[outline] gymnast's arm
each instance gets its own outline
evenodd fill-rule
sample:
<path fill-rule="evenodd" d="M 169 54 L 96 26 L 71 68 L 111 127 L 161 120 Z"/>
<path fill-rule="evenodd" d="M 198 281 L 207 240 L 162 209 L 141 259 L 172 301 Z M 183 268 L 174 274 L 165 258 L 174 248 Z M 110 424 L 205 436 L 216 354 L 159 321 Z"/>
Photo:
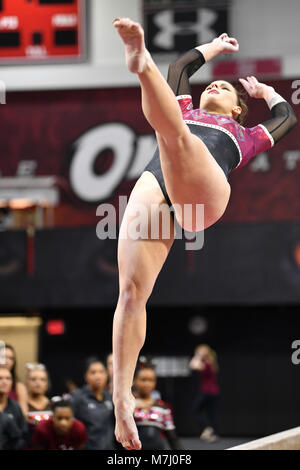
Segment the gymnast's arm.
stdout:
<path fill-rule="evenodd" d="M 259 82 L 254 76 L 248 76 L 247 80 L 240 78 L 239 80 L 242 84 L 250 96 L 254 98 L 263 98 L 266 102 L 271 112 L 272 118 L 262 123 L 261 124 L 268 130 L 274 141 L 274 145 L 283 137 L 297 124 L 297 117 L 290 104 L 281 96 L 277 93 L 273 87 Z"/>
<path fill-rule="evenodd" d="M 229 53 L 236 52 L 239 47 L 237 40 L 233 38 L 228 37 L 227 33 L 224 33 L 216 38 L 210 43 L 204 44 L 196 47 L 190 50 L 169 65 L 167 82 L 176 96 L 183 95 L 191 95 L 191 90 L 189 82 L 189 78 L 205 63 L 222 53 Z"/>
<path fill-rule="evenodd" d="M 202 53 L 199 49 L 195 48 L 185 53 L 185 54 L 169 65 L 167 82 L 176 96 L 183 95 L 191 95 L 191 89 L 189 81 L 189 78 L 205 63 L 205 59 Z"/>
<path fill-rule="evenodd" d="M 273 87 L 266 87 L 263 98 L 264 98 L 271 112 L 272 118 L 262 123 L 262 124 L 270 133 L 274 140 L 274 144 L 276 143 L 290 131 L 294 128 L 297 123 L 297 117 L 293 109 L 289 103 L 277 93 Z"/>

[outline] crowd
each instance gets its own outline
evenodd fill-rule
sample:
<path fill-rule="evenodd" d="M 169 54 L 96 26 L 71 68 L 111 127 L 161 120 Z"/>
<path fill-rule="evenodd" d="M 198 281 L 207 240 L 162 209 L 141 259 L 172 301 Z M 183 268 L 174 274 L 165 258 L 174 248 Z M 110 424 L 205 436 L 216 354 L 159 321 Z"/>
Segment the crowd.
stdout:
<path fill-rule="evenodd" d="M 105 365 L 98 357 L 91 357 L 86 360 L 83 376 L 85 385 L 80 388 L 71 380 L 66 381 L 66 394 L 49 398 L 50 380 L 49 374 L 44 364 L 27 363 L 24 384 L 16 376 L 16 354 L 13 346 L 5 345 L 5 363 L 0 366 L 0 450 L 121 450 L 122 446 L 116 440 L 114 434 L 115 421 L 112 397 L 113 383 L 113 375 L 112 354 L 108 354 Z M 177 435 L 174 423 L 172 406 L 161 399 L 160 393 L 156 388 L 156 376 L 154 364 L 141 359 L 134 375 L 133 391 L 136 401 L 134 416 L 144 450 L 183 449 L 182 445 Z M 204 344 L 195 349 L 195 354 L 190 364 L 191 369 L 199 371 L 202 379 L 195 403 L 195 414 L 200 425 L 202 438 L 211 441 L 217 439 L 214 432 L 216 417 L 215 403 L 218 393 L 216 356 L 212 349 Z"/>
<path fill-rule="evenodd" d="M 16 354 L 13 346 L 5 345 L 5 362 L 0 367 L 0 450 L 115 450 L 122 449 L 121 445 L 115 440 L 114 433 L 115 422 L 112 398 L 113 377 L 112 354 L 108 354 L 105 365 L 98 357 L 87 358 L 83 376 L 85 384 L 80 388 L 69 379 L 66 384 L 68 394 L 49 398 L 50 378 L 45 364 L 26 363 L 26 374 L 24 384 L 16 376 Z M 135 417 L 137 424 L 141 430 L 143 449 L 165 449 L 169 447 L 176 449 L 182 447 L 176 434 L 172 411 L 170 406 L 159 398 L 159 394 L 155 392 L 156 378 L 154 366 L 141 363 L 136 372 L 133 387 L 137 402 Z"/>

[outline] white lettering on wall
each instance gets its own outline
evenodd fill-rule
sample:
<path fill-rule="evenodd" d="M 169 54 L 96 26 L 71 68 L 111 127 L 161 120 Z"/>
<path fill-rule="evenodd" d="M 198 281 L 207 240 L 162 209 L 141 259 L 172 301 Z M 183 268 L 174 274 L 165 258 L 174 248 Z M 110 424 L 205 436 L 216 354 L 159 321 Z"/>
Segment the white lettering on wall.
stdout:
<path fill-rule="evenodd" d="M 93 202 L 107 199 L 123 180 L 134 157 L 136 138 L 135 133 L 129 127 L 124 124 L 118 123 L 108 123 L 92 129 L 87 132 L 74 143 L 76 150 L 72 160 L 70 171 L 70 184 L 73 190 L 78 197 L 85 201 Z M 99 154 L 106 149 L 111 149 L 114 155 L 113 163 L 110 167 L 104 174 L 98 175 L 93 171 L 93 166 Z"/>

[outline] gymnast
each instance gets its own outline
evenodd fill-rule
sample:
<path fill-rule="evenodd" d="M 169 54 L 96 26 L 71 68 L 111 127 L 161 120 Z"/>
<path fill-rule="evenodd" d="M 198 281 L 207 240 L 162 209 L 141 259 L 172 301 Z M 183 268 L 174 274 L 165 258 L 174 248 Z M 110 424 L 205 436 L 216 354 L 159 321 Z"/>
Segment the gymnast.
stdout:
<path fill-rule="evenodd" d="M 292 107 L 270 86 L 260 83 L 254 76 L 239 80 L 250 97 L 265 100 L 271 112 L 270 120 L 251 128 L 242 127 L 247 108 L 241 93 L 229 82 L 221 80 L 214 81 L 207 86 L 201 95 L 199 109 L 193 109 L 189 79 L 202 65 L 218 55 L 237 52 L 239 48 L 238 41 L 224 33 L 210 42 L 192 49 L 170 65 L 167 83 L 153 61 L 144 41 L 144 32 L 140 24 L 126 18 L 117 18 L 113 23 L 125 45 L 126 64 L 130 71 L 138 75 L 141 88 L 143 113 L 155 132 L 158 146 L 156 152 L 137 181 L 132 191 L 121 223 L 118 244 L 119 296 L 113 322 L 113 351 L 114 383 L 113 398 L 116 419 L 115 436 L 126 450 L 142 449 L 133 415 L 135 404 L 131 389 L 138 355 L 145 341 L 146 327 L 146 304 L 161 268 L 164 264 L 174 240 L 175 231 L 174 216 L 182 229 L 196 233 L 216 223 L 224 213 L 230 197 L 231 190 L 227 174 L 243 166 L 258 153 L 268 150 L 296 125 L 297 119 Z M 141 204 L 147 208 L 152 220 L 154 206 L 158 212 L 164 204 L 169 206 L 170 238 L 163 237 L 161 231 L 157 238 L 129 237 L 129 227 L 136 216 L 137 209 Z M 204 218 L 199 221 L 196 214 L 198 204 L 204 205 Z M 192 209 L 187 215 L 183 208 L 188 204 Z"/>

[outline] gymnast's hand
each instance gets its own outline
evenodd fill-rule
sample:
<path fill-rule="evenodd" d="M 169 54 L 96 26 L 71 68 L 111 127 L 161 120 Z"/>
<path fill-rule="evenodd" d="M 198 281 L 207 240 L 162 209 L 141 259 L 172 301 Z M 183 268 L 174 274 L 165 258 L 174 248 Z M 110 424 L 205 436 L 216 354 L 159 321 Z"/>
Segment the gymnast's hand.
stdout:
<path fill-rule="evenodd" d="M 249 76 L 248 75 L 247 80 L 240 78 L 239 81 L 240 81 L 250 97 L 257 98 L 265 98 L 266 93 L 269 88 L 270 88 L 268 85 L 261 83 L 253 76 Z"/>
<path fill-rule="evenodd" d="M 229 37 L 227 33 L 223 33 L 218 37 L 213 40 L 212 43 L 213 44 L 218 48 L 218 51 L 221 55 L 221 53 L 226 54 L 237 52 L 239 49 L 239 44 L 237 40 L 235 38 Z"/>

